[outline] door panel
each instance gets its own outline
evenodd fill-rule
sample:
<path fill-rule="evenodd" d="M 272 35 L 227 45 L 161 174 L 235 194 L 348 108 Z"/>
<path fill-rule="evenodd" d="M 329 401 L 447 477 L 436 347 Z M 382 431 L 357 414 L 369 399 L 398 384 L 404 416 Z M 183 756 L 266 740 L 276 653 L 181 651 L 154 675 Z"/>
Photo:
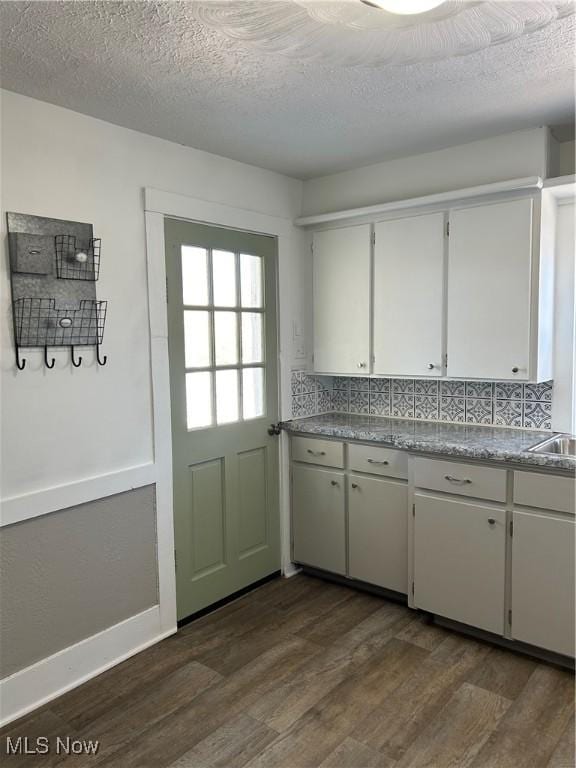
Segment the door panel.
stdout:
<path fill-rule="evenodd" d="M 531 198 L 473 207 L 452 211 L 450 217 L 448 284 L 448 376 L 461 378 L 502 379 L 529 379 L 529 354 L 531 311 L 530 303 L 532 258 L 532 225 L 533 203 Z"/>
<path fill-rule="evenodd" d="M 443 212 L 381 222 L 375 225 L 374 280 L 374 373 L 387 375 L 442 376 L 444 281 L 445 220 Z"/>
<path fill-rule="evenodd" d="M 298 562 L 343 575 L 346 573 L 345 506 L 344 477 L 343 473 L 298 465 L 294 465 L 292 477 L 292 509 L 293 559 Z"/>
<path fill-rule="evenodd" d="M 575 525 L 574 520 L 526 512 L 513 511 L 514 533 L 512 547 L 512 635 L 514 639 L 566 655 L 574 657 L 575 600 L 574 583 L 575 551 Z"/>
<path fill-rule="evenodd" d="M 370 583 L 407 594 L 407 527 L 408 493 L 407 484 L 355 475 L 350 475 L 349 480 L 349 576 Z"/>
<path fill-rule="evenodd" d="M 356 374 L 369 373 L 370 364 L 370 225 L 363 225 L 314 233 L 313 258 L 314 365 L 316 371 L 325 373 Z"/>
<path fill-rule="evenodd" d="M 267 545 L 267 514 L 268 502 L 266 449 L 259 448 L 254 450 L 241 453 L 238 457 L 239 479 L 239 552 L 241 557 L 248 556 L 253 550 Z"/>
<path fill-rule="evenodd" d="M 174 502 L 178 619 L 184 618 L 278 570 L 279 561 L 278 440 L 267 433 L 268 424 L 278 420 L 276 293 L 276 242 L 274 238 L 175 220 L 166 220 L 165 227 L 173 449 Z"/>
<path fill-rule="evenodd" d="M 190 466 L 191 496 L 191 525 L 188 532 L 192 556 L 190 563 L 191 577 L 196 578 L 225 565 L 226 548 L 225 535 L 226 526 L 225 511 L 223 459 Z"/>
<path fill-rule="evenodd" d="M 505 545 L 506 540 L 505 509 L 415 493 L 414 545 L 414 606 L 442 616 L 501 635 L 504 629 Z"/>

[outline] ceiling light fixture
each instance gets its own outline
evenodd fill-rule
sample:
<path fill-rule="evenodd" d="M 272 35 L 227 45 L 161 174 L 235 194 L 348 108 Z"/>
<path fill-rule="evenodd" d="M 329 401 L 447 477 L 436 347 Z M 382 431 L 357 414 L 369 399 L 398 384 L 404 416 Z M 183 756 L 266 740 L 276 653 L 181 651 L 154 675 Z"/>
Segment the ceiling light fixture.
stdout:
<path fill-rule="evenodd" d="M 365 4 L 396 14 L 405 15 L 411 15 L 423 13 L 431 10 L 443 4 L 444 0 L 360 0 Z"/>

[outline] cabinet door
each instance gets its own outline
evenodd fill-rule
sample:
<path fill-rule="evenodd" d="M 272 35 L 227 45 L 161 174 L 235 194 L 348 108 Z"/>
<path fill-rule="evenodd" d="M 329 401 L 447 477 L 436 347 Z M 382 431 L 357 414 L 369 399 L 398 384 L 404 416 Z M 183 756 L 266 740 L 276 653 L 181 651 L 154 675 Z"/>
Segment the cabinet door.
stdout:
<path fill-rule="evenodd" d="M 512 635 L 514 639 L 570 656 L 574 656 L 574 626 L 575 622 L 574 599 L 574 578 L 575 556 L 574 547 L 575 525 L 574 520 L 526 512 L 513 511 L 514 530 L 512 549 Z"/>
<path fill-rule="evenodd" d="M 414 530 L 414 606 L 439 615 L 501 635 L 504 630 L 505 555 L 506 529 L 504 509 L 470 502 L 416 494 Z"/>
<path fill-rule="evenodd" d="M 445 224 L 444 212 L 379 222 L 375 228 L 374 272 L 374 373 L 387 375 L 442 376 L 443 331 Z"/>
<path fill-rule="evenodd" d="M 348 374 L 369 373 L 370 350 L 370 225 L 363 225 L 315 233 L 313 244 L 313 280 L 314 346 L 314 367 L 317 372 Z"/>
<path fill-rule="evenodd" d="M 294 465 L 292 476 L 293 483 L 292 496 L 293 555 L 294 561 L 343 575 L 346 571 L 345 519 L 344 473 Z"/>
<path fill-rule="evenodd" d="M 503 379 L 529 379 L 530 351 L 532 241 L 532 198 L 516 200 L 452 211 L 450 215 L 448 282 L 448 376 L 466 378 Z"/>
<path fill-rule="evenodd" d="M 373 584 L 403 593 L 407 593 L 407 522 L 408 490 L 406 484 L 373 478 L 351 475 L 349 479 L 349 576 Z"/>

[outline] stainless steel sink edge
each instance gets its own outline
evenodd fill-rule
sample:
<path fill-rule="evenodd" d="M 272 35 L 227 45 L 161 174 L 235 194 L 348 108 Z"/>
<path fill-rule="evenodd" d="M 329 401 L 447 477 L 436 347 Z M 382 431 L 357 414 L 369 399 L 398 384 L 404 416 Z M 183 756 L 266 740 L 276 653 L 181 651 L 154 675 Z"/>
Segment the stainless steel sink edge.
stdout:
<path fill-rule="evenodd" d="M 552 455 L 572 456 L 576 458 L 576 436 L 566 433 L 558 433 L 536 444 L 527 450 L 530 452 Z"/>

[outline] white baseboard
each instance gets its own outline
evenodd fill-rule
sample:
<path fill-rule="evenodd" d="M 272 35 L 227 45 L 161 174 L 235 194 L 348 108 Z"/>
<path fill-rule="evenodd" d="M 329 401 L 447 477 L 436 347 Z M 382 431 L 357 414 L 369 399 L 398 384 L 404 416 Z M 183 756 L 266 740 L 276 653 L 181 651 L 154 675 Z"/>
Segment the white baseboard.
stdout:
<path fill-rule="evenodd" d="M 177 631 L 175 627 L 162 631 L 160 609 L 157 605 L 140 613 L 78 643 L 62 650 L 0 681 L 0 727 L 32 711 L 172 634 Z"/>
<path fill-rule="evenodd" d="M 294 563 L 290 562 L 284 567 L 283 574 L 284 578 L 289 578 L 294 576 L 301 572 L 301 567 L 294 564 Z"/>

